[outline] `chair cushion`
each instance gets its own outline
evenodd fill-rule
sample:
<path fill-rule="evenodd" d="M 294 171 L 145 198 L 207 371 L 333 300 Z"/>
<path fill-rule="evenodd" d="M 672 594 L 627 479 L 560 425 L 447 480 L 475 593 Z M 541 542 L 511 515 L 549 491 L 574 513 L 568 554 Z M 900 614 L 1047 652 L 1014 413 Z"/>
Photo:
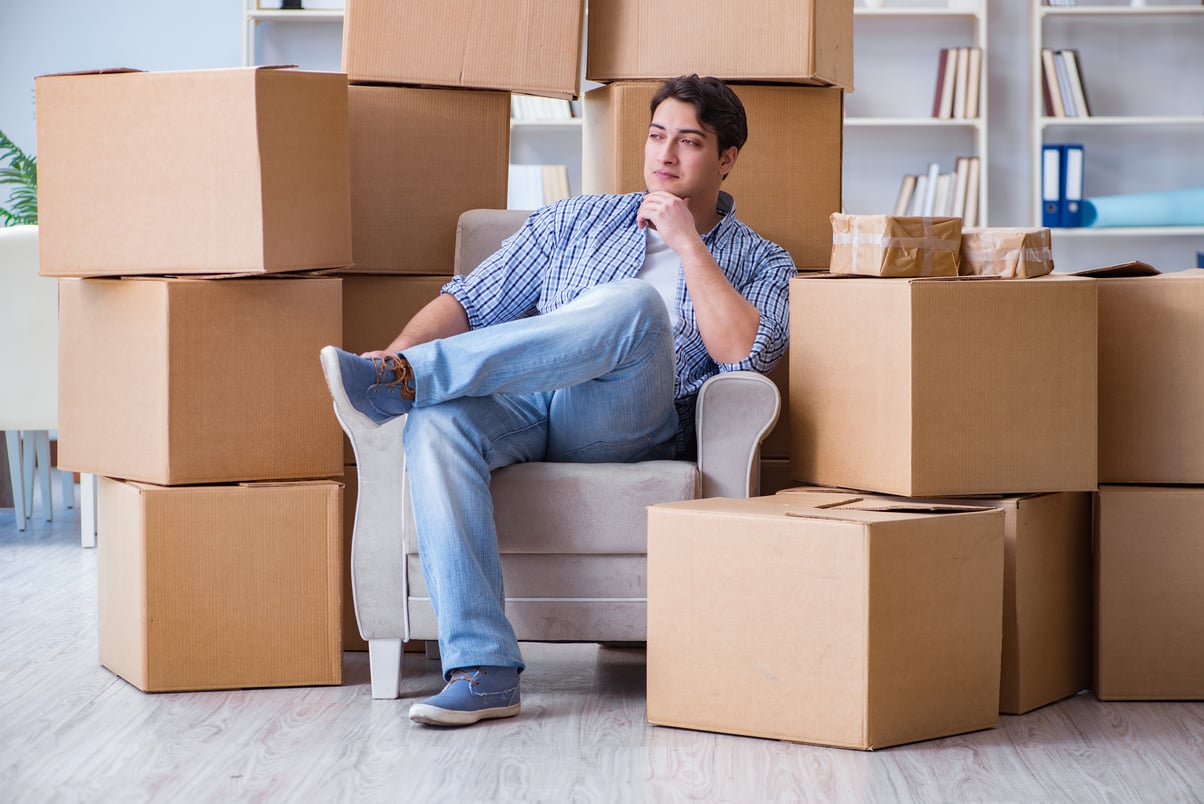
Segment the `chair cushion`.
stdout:
<path fill-rule="evenodd" d="M 635 463 L 522 463 L 493 472 L 492 489 L 500 550 L 504 553 L 561 553 L 646 554 L 646 507 L 657 503 L 693 499 L 698 497 L 700 480 L 695 464 L 683 461 L 651 461 Z"/>

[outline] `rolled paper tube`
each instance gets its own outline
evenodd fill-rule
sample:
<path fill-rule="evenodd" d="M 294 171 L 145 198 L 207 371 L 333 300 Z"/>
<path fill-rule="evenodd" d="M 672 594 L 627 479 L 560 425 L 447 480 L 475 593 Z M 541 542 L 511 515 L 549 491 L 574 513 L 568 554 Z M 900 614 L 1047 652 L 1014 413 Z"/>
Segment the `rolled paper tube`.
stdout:
<path fill-rule="evenodd" d="M 1096 197 L 1082 200 L 1082 217 L 1084 226 L 1103 227 L 1134 226 L 1193 226 L 1204 225 L 1204 187 L 1197 188 Z"/>

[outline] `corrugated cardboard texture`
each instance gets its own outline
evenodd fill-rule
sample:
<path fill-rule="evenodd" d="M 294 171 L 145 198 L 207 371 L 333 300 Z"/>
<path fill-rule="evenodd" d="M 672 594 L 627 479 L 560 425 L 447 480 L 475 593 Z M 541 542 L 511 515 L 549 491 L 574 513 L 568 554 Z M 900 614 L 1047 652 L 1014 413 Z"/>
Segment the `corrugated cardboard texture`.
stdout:
<path fill-rule="evenodd" d="M 790 405 L 793 475 L 798 481 L 912 496 L 1092 490 L 1096 487 L 1096 283 L 1076 277 L 1047 277 L 1029 280 L 843 278 L 796 278 L 791 285 Z"/>
<path fill-rule="evenodd" d="M 1204 276 L 1195 273 L 1100 279 L 1099 298 L 1100 403 L 1099 408 L 1100 482 L 1123 482 L 1204 484 L 1204 371 L 1200 367 L 1204 350 Z"/>
<path fill-rule="evenodd" d="M 289 70 L 248 68 L 180 72 L 61 75 L 37 78 L 40 239 L 40 273 L 49 276 L 164 274 L 264 273 L 347 266 L 351 261 L 346 82 L 342 75 Z"/>
<path fill-rule="evenodd" d="M 762 236 L 789 250 L 799 270 L 827 270 L 831 255 L 830 215 L 841 207 L 842 123 L 843 94 L 837 89 L 807 87 L 732 86 L 746 108 L 750 135 L 722 189 L 735 197 L 737 217 Z M 660 82 L 623 82 L 587 92 L 585 99 L 583 185 L 586 193 L 634 192 L 647 190 L 644 178 L 644 148 L 650 117 L 649 105 Z"/>
<path fill-rule="evenodd" d="M 731 8 L 722 13 L 680 0 L 592 0 L 589 13 L 586 78 L 600 82 L 646 78 L 664 78 L 690 73 L 715 76 L 727 80 L 832 85 L 853 89 L 853 5 L 845 0 L 771 0 L 746 9 Z"/>
<path fill-rule="evenodd" d="M 1050 274 L 1054 268 L 1051 247 L 1051 234 L 1048 228 L 992 228 L 965 231 L 962 235 L 959 275 L 991 275 L 1013 278 L 1030 278 Z"/>
<path fill-rule="evenodd" d="M 831 272 L 836 273 L 891 277 L 925 277 L 958 276 L 961 242 L 961 219 L 948 217 L 905 217 L 889 215 L 856 215 L 833 213 L 830 217 L 832 231 Z"/>
<path fill-rule="evenodd" d="M 101 664 L 147 692 L 334 684 L 341 683 L 340 606 L 342 486 L 333 482 L 165 488 L 101 478 L 98 488 L 99 638 Z"/>
<path fill-rule="evenodd" d="M 508 93 L 448 89 L 356 86 L 349 87 L 350 116 L 353 254 L 356 272 L 415 274 L 452 274 L 456 225 L 462 212 L 477 208 L 505 208 L 507 196 L 510 102 Z"/>
<path fill-rule="evenodd" d="M 1092 495 L 1083 491 L 998 497 L 908 498 L 883 495 L 862 495 L 861 503 L 906 503 L 926 505 L 966 505 L 996 508 L 1004 512 L 1004 541 L 1005 549 L 1002 659 L 999 712 L 1017 715 L 1081 692 L 1091 686 L 1092 550 Z M 821 495 L 819 488 L 795 487 L 783 493 Z"/>
<path fill-rule="evenodd" d="M 579 94 L 585 2 L 579 0 L 348 0 L 344 19 L 342 67 L 352 82 L 482 88 L 575 99 Z"/>
<path fill-rule="evenodd" d="M 321 346 L 339 343 L 342 336 L 341 280 L 335 278 L 198 280 L 145 278 L 66 280 L 60 282 L 60 384 L 59 415 L 60 465 L 71 470 L 169 485 L 338 476 L 342 470 L 340 432 L 317 358 Z"/>
<path fill-rule="evenodd" d="M 1096 695 L 1102 700 L 1204 700 L 1204 527 L 1204 488 L 1101 486 L 1098 500 L 1096 546 Z"/>
<path fill-rule="evenodd" d="M 853 748 L 875 748 L 990 727 L 997 723 L 1003 560 L 1003 515 L 997 511 L 931 515 L 812 507 L 788 494 L 744 500 L 704 500 L 649 508 L 648 569 L 648 719 L 652 723 Z M 682 667 L 706 667 L 706 673 L 682 673 Z"/>

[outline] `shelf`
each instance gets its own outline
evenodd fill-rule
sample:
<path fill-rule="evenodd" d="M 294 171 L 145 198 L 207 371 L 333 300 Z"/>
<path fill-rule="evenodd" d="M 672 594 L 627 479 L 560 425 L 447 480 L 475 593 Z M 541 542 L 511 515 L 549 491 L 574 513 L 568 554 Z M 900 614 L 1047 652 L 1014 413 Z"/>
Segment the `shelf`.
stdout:
<path fill-rule="evenodd" d="M 1055 238 L 1074 237 L 1087 237 L 1110 236 L 1116 237 L 1153 236 L 1161 237 L 1174 236 L 1196 237 L 1204 234 L 1204 226 L 1183 226 L 1133 227 L 1089 227 L 1051 228 Z"/>
<path fill-rule="evenodd" d="M 1103 16 L 1127 17 L 1182 15 L 1204 15 L 1204 6 L 1166 6 L 1151 5 L 1143 7 L 1117 6 L 1077 6 L 1065 7 L 1039 6 L 1039 15 L 1045 17 L 1066 17 Z"/>
<path fill-rule="evenodd" d="M 1204 125 L 1204 115 L 1188 116 L 1154 116 L 1133 115 L 1125 116 L 1052 117 L 1042 117 L 1037 121 L 1041 127 L 1092 126 L 1104 127 L 1132 125 L 1141 126 L 1153 126 Z"/>
<path fill-rule="evenodd" d="M 247 10 L 246 19 L 254 21 L 321 22 L 342 22 L 345 13 L 340 9 L 305 9 L 295 10 L 266 9 L 262 10 Z"/>
<path fill-rule="evenodd" d="M 965 128 L 978 129 L 982 124 L 982 120 L 978 118 L 970 119 L 944 119 L 928 117 L 863 117 L 846 117 L 843 124 L 847 127 L 865 128 L 888 127 L 921 127 L 944 128 Z"/>
<path fill-rule="evenodd" d="M 582 117 L 567 119 L 511 119 L 510 124 L 510 128 L 522 128 L 527 127 L 541 129 L 582 129 Z"/>
<path fill-rule="evenodd" d="M 882 7 L 876 8 L 854 7 L 854 16 L 881 17 L 967 17 L 972 18 L 977 17 L 981 10 L 980 8 L 919 7 Z"/>

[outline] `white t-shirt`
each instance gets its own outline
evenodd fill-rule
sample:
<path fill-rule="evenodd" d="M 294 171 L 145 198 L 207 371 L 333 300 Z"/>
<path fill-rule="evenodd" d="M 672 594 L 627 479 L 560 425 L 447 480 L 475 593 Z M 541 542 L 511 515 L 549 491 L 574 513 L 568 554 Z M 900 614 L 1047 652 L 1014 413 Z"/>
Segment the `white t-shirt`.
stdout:
<path fill-rule="evenodd" d="M 677 290 L 681 266 L 680 258 L 650 225 L 646 230 L 647 245 L 645 262 L 636 277 L 652 284 L 664 300 L 671 322 L 675 327 L 678 319 Z"/>

